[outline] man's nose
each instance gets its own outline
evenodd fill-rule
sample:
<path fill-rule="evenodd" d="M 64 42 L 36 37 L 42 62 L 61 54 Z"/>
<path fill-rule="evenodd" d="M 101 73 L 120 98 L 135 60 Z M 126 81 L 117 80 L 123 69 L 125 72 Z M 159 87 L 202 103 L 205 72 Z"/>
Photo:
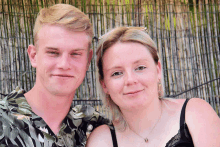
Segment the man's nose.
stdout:
<path fill-rule="evenodd" d="M 58 60 L 58 68 L 65 70 L 67 70 L 71 68 L 70 63 L 70 57 L 68 55 L 62 54 L 64 55 L 60 56 L 60 60 Z"/>

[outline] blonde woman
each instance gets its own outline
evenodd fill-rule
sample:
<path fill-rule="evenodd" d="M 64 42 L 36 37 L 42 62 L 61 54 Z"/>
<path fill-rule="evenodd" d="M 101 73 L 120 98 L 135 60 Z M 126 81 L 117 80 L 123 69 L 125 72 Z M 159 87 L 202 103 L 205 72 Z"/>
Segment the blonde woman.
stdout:
<path fill-rule="evenodd" d="M 99 71 L 99 79 L 103 90 L 105 94 L 103 100 L 111 111 L 113 125 L 111 126 L 103 125 L 95 129 L 90 136 L 87 143 L 87 147 L 167 147 L 191 147 L 195 146 L 200 147 L 220 147 L 220 120 L 210 105 L 203 100 L 198 98 L 187 99 L 181 99 L 161 98 L 162 94 L 161 81 L 161 64 L 158 57 L 155 43 L 145 31 L 143 28 L 127 27 L 120 27 L 115 29 L 103 36 L 98 45 L 97 58 L 97 63 Z"/>

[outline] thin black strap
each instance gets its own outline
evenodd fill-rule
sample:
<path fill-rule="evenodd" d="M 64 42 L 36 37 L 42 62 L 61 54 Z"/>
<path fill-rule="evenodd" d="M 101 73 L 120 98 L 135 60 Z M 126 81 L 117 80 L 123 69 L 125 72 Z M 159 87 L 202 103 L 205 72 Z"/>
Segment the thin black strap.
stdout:
<path fill-rule="evenodd" d="M 112 128 L 110 128 L 112 139 L 113 143 L 113 147 L 118 147 L 118 145 L 115 131 L 114 125 L 111 125 Z"/>
<path fill-rule="evenodd" d="M 186 100 L 183 105 L 181 112 L 180 119 L 180 128 L 185 122 L 185 111 L 187 103 L 190 99 L 186 99 Z"/>

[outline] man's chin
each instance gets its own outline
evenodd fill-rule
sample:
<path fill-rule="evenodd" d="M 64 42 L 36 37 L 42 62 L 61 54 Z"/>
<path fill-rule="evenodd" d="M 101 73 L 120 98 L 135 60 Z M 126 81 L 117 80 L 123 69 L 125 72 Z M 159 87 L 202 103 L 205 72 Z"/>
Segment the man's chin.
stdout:
<path fill-rule="evenodd" d="M 51 89 L 49 90 L 52 95 L 59 96 L 67 96 L 74 95 L 75 94 L 75 90 L 70 90 L 74 88 L 66 88 L 62 87 L 62 88 Z"/>

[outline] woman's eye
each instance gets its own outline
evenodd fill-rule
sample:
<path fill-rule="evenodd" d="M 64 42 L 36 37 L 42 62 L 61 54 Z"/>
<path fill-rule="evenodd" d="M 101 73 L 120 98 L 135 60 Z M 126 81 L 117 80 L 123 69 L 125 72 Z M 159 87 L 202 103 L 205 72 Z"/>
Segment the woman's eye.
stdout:
<path fill-rule="evenodd" d="M 114 77 L 112 76 L 118 76 L 124 74 L 121 72 L 115 72 L 110 76 Z"/>
<path fill-rule="evenodd" d="M 143 70 L 147 67 L 143 66 L 139 66 L 139 67 L 134 70 Z"/>

